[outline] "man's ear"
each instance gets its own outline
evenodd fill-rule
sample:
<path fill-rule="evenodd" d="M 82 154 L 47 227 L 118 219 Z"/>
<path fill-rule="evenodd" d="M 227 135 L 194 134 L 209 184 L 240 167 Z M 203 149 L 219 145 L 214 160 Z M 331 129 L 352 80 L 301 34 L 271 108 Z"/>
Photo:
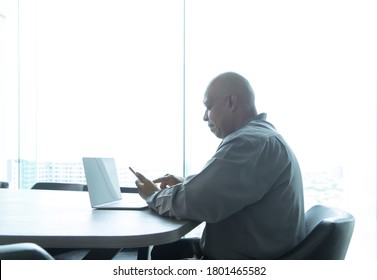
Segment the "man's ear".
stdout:
<path fill-rule="evenodd" d="M 236 95 L 232 94 L 230 94 L 228 98 L 228 106 L 232 112 L 233 111 L 238 107 L 238 99 Z"/>

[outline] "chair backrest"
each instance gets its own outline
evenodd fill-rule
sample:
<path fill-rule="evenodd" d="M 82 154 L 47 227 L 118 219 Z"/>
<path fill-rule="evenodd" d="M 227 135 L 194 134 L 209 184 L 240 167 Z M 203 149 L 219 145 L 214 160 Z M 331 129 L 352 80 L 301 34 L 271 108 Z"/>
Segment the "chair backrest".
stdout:
<path fill-rule="evenodd" d="M 40 190 L 58 190 L 77 191 L 86 191 L 87 189 L 86 185 L 82 184 L 70 183 L 48 182 L 39 182 L 34 185 L 33 186 L 31 189 Z"/>
<path fill-rule="evenodd" d="M 54 258 L 46 251 L 42 248 L 36 244 L 32 243 L 15 243 L 17 244 L 0 245 L 0 260 L 53 260 Z"/>
<path fill-rule="evenodd" d="M 0 181 L 0 188 L 9 188 L 9 184 L 6 182 L 4 182 Z"/>
<path fill-rule="evenodd" d="M 138 193 L 138 189 L 135 187 L 120 187 L 121 191 L 121 193 Z"/>
<path fill-rule="evenodd" d="M 74 183 L 69 183 L 49 182 L 39 182 L 34 185 L 31 189 L 52 190 L 60 190 L 81 191 L 88 191 L 87 186 L 87 185 L 80 184 Z M 136 187 L 121 187 L 121 193 L 138 193 L 138 191 Z"/>
<path fill-rule="evenodd" d="M 347 212 L 342 210 L 321 205 L 316 205 L 308 210 L 305 215 L 305 220 L 307 236 L 293 249 L 278 259 L 309 260 L 343 260 L 346 255 L 351 239 L 353 233 L 355 220 L 353 216 Z"/>

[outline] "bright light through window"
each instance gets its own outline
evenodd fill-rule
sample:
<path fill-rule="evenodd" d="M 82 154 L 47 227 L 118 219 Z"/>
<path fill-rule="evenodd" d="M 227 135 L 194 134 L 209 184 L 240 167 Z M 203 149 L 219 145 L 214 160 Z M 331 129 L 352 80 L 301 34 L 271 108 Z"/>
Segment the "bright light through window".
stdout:
<path fill-rule="evenodd" d="M 35 146 L 27 150 L 37 153 L 32 155 L 21 154 L 26 162 L 24 169 L 34 171 L 38 174 L 24 179 L 23 187 L 31 186 L 37 180 L 69 180 L 84 181 L 81 163 L 81 157 L 115 157 L 119 172 L 121 184 L 133 184 L 135 178 L 128 170 L 128 165 L 151 177 L 171 172 L 182 174 L 183 170 L 183 94 L 183 22 L 182 18 L 183 10 L 182 2 L 169 0 L 161 1 L 44 1 L 36 1 L 35 18 L 29 15 L 29 19 L 33 19 L 31 30 L 35 32 L 36 40 L 34 44 L 33 70 L 25 70 L 34 77 L 36 105 L 35 115 L 30 106 L 31 102 L 26 102 L 22 98 L 27 99 L 31 93 L 21 88 L 21 104 L 28 110 L 21 122 L 34 129 L 35 138 L 22 138 L 21 147 L 28 146 L 35 139 Z M 65 171 L 67 166 L 77 166 L 76 175 L 69 178 Z M 29 51 L 30 45 L 21 45 L 21 53 Z M 21 19 L 22 23 L 26 26 L 25 19 Z"/>

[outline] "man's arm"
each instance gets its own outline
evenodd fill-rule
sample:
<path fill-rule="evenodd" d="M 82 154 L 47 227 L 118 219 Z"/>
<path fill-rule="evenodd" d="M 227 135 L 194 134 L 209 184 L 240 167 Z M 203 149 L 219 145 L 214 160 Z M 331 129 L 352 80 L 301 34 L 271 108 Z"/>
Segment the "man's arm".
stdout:
<path fill-rule="evenodd" d="M 142 183 L 139 188 L 143 193 L 146 185 L 150 185 L 148 193 L 143 195 L 149 195 L 146 200 L 151 208 L 161 215 L 198 221 L 217 222 L 223 220 L 247 206 L 257 202 L 266 194 L 277 181 L 285 168 L 289 168 L 289 161 L 286 157 L 286 153 L 283 146 L 272 137 L 270 141 L 253 143 L 242 138 L 222 146 L 199 174 L 187 178 L 181 183 L 160 191 L 152 181 Z"/>

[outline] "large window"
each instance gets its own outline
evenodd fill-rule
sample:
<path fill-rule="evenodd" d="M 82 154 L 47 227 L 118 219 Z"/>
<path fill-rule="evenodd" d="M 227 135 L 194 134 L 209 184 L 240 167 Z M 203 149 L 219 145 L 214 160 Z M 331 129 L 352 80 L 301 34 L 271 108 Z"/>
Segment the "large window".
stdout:
<path fill-rule="evenodd" d="M 81 158 L 87 156 L 115 157 L 122 185 L 135 180 L 126 172 L 128 165 L 153 177 L 171 171 L 182 175 L 183 169 L 183 23 L 183 2 L 171 0 L 157 1 L 146 0 L 138 1 L 122 1 L 118 0 L 104 1 L 63 1 L 37 0 L 33 1 L 20 1 L 19 16 L 19 105 L 20 109 L 19 124 L 20 129 L 19 158 L 8 159 L 12 175 L 10 179 L 12 185 L 27 189 L 37 181 L 84 181 Z"/>
<path fill-rule="evenodd" d="M 11 181 L 11 172 L 9 166 L 9 162 L 17 159 L 18 111 L 17 103 L 18 97 L 17 89 L 18 85 L 18 66 L 17 51 L 18 41 L 17 18 L 17 6 L 9 1 L 2 1 L 0 4 L 0 105 L 0 158 L 0 181 Z"/>
<path fill-rule="evenodd" d="M 38 35 L 37 49 L 38 117 L 37 123 L 38 129 L 38 162 L 43 164 L 50 161 L 68 162 L 81 160 L 82 156 L 106 156 L 115 157 L 119 166 L 123 171 L 128 166 L 155 176 L 168 171 L 182 173 L 183 167 L 183 141 L 182 134 L 183 112 L 183 64 L 183 38 L 182 2 L 170 0 L 158 1 L 145 0 L 141 1 L 38 1 L 36 27 Z"/>
<path fill-rule="evenodd" d="M 321 203 L 343 208 L 355 215 L 356 225 L 348 258 L 376 258 L 376 156 L 377 22 L 372 1 L 321 1 L 185 0 L 129 0 L 54 0 L 14 1 L 6 0 L 0 3 L 0 59 L 7 63 L 0 63 L 0 103 L 5 104 L 0 111 L 0 129 L 5 132 L 0 139 L 0 181 L 10 181 L 12 188 L 28 188 L 37 181 L 84 181 L 81 160 L 82 156 L 108 156 L 116 159 L 122 184 L 130 184 L 134 179 L 126 170 L 129 165 L 151 177 L 169 173 L 187 175 L 198 172 L 215 151 L 220 142 L 208 129 L 202 119 L 204 112 L 203 95 L 208 82 L 220 72 L 237 71 L 249 79 L 255 91 L 258 111 L 268 113 L 268 118 L 289 142 L 301 163 L 305 185 L 306 208 Z"/>

